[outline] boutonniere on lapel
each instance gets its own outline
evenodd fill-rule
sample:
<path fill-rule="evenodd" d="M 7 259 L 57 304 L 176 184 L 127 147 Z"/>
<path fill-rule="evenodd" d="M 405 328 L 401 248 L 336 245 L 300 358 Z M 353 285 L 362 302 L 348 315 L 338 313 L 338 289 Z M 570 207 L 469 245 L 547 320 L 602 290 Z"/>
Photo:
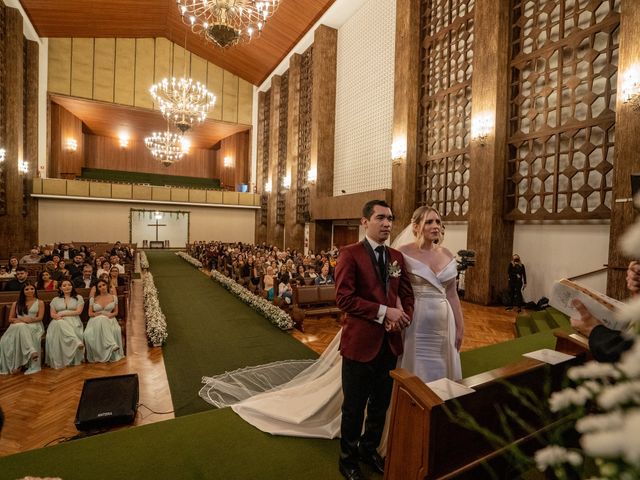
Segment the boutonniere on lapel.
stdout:
<path fill-rule="evenodd" d="M 388 267 L 388 277 L 392 278 L 396 278 L 400 277 L 402 272 L 401 268 L 398 264 L 397 260 L 393 261 Z"/>

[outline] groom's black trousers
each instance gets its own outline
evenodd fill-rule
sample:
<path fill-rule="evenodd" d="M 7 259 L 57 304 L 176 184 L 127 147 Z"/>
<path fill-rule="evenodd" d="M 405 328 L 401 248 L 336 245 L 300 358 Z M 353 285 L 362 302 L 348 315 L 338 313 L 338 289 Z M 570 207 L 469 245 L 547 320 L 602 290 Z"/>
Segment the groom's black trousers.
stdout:
<path fill-rule="evenodd" d="M 342 358 L 342 387 L 344 398 L 342 409 L 341 432 L 341 446 L 340 463 L 347 468 L 355 468 L 358 464 L 359 450 L 368 453 L 372 452 L 379 446 L 383 431 L 388 407 L 390 402 L 393 382 L 388 372 L 396 367 L 397 358 L 392 352 L 385 337 L 381 350 L 373 360 L 365 363 Z M 364 419 L 365 407 L 367 411 L 364 434 L 362 434 L 362 427 Z"/>

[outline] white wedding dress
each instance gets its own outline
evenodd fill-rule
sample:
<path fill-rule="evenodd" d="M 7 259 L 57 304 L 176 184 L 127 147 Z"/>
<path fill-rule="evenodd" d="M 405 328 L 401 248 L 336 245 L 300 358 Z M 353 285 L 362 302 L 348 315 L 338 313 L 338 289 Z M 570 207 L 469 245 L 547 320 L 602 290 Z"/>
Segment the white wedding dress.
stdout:
<path fill-rule="evenodd" d="M 339 332 L 318 360 L 288 360 L 236 370 L 212 377 L 203 377 L 204 384 L 199 393 L 200 397 L 212 405 L 221 408 L 229 406 L 248 423 L 265 432 L 278 435 L 335 439 L 340 433 L 342 397 L 341 370 L 342 359 L 339 350 L 341 332 Z M 425 378 L 432 380 L 450 375 L 452 379 L 460 378 L 460 360 L 454 345 L 455 329 L 451 308 L 444 294 L 444 283 L 455 281 L 456 269 L 453 259 L 437 276 L 423 263 L 404 255 L 416 297 L 413 323 L 405 333 L 405 353 L 398 365 Z M 436 334 L 430 335 L 431 316 L 437 312 Z M 384 440 L 378 451 L 385 451 Z"/>
<path fill-rule="evenodd" d="M 455 380 L 462 379 L 460 356 L 455 346 L 456 328 L 453 312 L 446 295 L 446 287 L 456 281 L 457 271 L 455 259 L 451 260 L 437 275 L 425 264 L 405 254 L 405 265 L 409 274 L 415 300 L 412 324 L 404 331 L 404 354 L 399 358 L 398 366 L 413 373 L 427 383 L 445 377 Z"/>

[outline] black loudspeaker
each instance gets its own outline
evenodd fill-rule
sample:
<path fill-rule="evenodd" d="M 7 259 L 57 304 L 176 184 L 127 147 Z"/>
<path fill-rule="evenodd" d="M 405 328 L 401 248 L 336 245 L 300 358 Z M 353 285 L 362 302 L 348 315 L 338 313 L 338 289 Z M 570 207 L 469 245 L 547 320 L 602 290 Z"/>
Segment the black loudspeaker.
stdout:
<path fill-rule="evenodd" d="M 640 191 L 640 173 L 632 173 L 630 177 L 631 177 L 631 181 L 632 197 L 635 198 L 636 196 Z"/>
<path fill-rule="evenodd" d="M 309 212 L 304 212 L 303 214 L 303 218 L 306 223 L 307 221 L 307 223 L 311 221 L 311 216 Z"/>
<path fill-rule="evenodd" d="M 139 394 L 138 374 L 129 374 L 117 376 L 102 377 L 85 380 L 76 415 L 75 423 L 77 430 L 84 431 L 108 428 L 117 425 L 130 424 L 134 422 L 137 410 Z"/>

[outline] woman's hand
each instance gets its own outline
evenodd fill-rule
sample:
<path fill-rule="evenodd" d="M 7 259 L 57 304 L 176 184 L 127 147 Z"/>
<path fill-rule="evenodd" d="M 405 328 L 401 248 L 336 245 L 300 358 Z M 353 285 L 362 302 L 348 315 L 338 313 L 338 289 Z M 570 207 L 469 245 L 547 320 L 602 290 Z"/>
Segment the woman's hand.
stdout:
<path fill-rule="evenodd" d="M 463 340 L 464 332 L 464 327 L 462 326 L 456 326 L 455 346 L 456 350 L 460 351 Z"/>
<path fill-rule="evenodd" d="M 59 320 L 63 317 L 59 314 L 54 312 L 51 312 L 51 318 L 55 320 Z"/>

